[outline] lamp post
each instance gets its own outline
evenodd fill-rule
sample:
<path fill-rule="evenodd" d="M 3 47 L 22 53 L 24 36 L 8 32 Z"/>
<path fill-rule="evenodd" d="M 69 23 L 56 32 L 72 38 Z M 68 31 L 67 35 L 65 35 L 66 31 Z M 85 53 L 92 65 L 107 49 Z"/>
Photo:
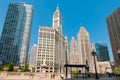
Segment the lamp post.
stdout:
<path fill-rule="evenodd" d="M 66 62 L 64 63 L 68 64 L 67 55 L 68 57 L 67 53 L 68 53 L 67 47 L 68 49 L 68 45 L 67 38 L 66 36 Z M 66 80 L 68 75 L 68 73 L 67 75 L 68 70 L 66 66 Z"/>
<path fill-rule="evenodd" d="M 95 78 L 98 79 L 99 79 L 97 72 L 96 63 L 95 57 L 96 53 L 93 49 L 93 52 L 90 54 L 92 54 L 94 58 L 94 62 L 95 70 Z"/>
<path fill-rule="evenodd" d="M 89 74 L 89 65 L 88 65 L 88 61 L 86 60 L 86 67 L 85 67 L 85 77 L 87 77 L 88 76 L 89 78 L 90 74 Z M 88 75 L 86 76 L 86 75 Z"/>
<path fill-rule="evenodd" d="M 66 52 L 66 64 L 68 64 L 67 59 L 67 49 Z M 67 73 L 68 71 L 66 66 L 66 68 L 66 80 L 67 78 Z"/>

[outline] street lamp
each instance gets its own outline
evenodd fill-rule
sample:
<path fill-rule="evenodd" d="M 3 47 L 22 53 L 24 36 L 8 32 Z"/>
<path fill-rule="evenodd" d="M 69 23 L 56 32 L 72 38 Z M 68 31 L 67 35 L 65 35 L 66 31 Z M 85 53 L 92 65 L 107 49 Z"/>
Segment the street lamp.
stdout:
<path fill-rule="evenodd" d="M 88 62 L 86 59 L 86 63 L 85 72 L 85 76 L 88 75 L 86 76 L 90 77 L 89 71 L 89 67 Z"/>
<path fill-rule="evenodd" d="M 67 47 L 66 50 L 66 64 L 68 64 L 67 57 Z M 67 78 L 67 74 L 68 70 L 66 66 L 66 80 Z"/>
<path fill-rule="evenodd" d="M 94 62 L 95 70 L 95 78 L 98 79 L 99 79 L 97 72 L 96 63 L 95 57 L 96 53 L 93 49 L 93 52 L 91 53 L 94 58 Z"/>
<path fill-rule="evenodd" d="M 65 37 L 66 41 L 66 46 L 65 44 L 66 48 L 66 64 L 68 64 L 67 56 L 69 55 L 67 55 L 68 51 L 67 50 L 68 46 L 67 37 Z M 67 74 L 68 70 L 66 66 L 66 80 L 68 75 Z"/>

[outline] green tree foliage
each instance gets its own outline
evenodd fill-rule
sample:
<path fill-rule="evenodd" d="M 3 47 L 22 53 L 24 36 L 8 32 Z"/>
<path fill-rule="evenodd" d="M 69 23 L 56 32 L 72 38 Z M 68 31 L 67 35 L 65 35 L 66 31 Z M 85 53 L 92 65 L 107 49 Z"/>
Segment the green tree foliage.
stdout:
<path fill-rule="evenodd" d="M 21 70 L 22 72 L 26 72 L 30 71 L 29 68 L 29 64 L 25 64 L 25 65 Z"/>
<path fill-rule="evenodd" d="M 76 76 L 80 73 L 78 71 L 72 70 L 71 72 L 70 70 L 70 74 L 74 76 Z"/>
<path fill-rule="evenodd" d="M 3 66 L 0 66 L 0 71 L 3 71 Z"/>
<path fill-rule="evenodd" d="M 12 62 L 9 63 L 5 65 L 1 66 L 0 67 L 0 71 L 5 71 L 3 70 L 8 71 L 13 71 L 13 68 L 14 66 Z"/>
<path fill-rule="evenodd" d="M 119 74 L 120 74 L 120 68 L 117 68 L 113 71 L 115 72 Z"/>
<path fill-rule="evenodd" d="M 8 71 L 13 71 L 13 66 L 14 68 L 13 63 L 9 63 L 8 65 L 9 69 Z"/>

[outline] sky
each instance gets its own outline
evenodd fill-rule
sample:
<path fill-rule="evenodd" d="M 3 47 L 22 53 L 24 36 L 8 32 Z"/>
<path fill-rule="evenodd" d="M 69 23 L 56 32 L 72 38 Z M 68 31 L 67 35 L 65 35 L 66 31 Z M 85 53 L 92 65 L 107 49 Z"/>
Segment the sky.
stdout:
<path fill-rule="evenodd" d="M 74 37 L 77 39 L 77 35 L 80 29 L 80 25 L 82 24 L 86 29 L 89 33 L 91 42 L 92 43 L 96 44 L 94 43 L 100 42 L 107 43 L 108 48 L 111 61 L 115 60 L 113 58 L 113 57 L 110 43 L 108 31 L 107 29 L 106 18 L 107 17 L 114 11 L 118 8 L 120 7 L 120 0 L 0 0 L 0 35 L 1 35 L 5 19 L 9 3 L 14 2 L 18 3 L 21 2 L 26 2 L 24 3 L 33 5 L 34 11 L 32 25 L 30 42 L 29 53 L 31 53 L 31 49 L 32 45 L 37 44 L 38 40 L 38 30 L 40 26 L 52 26 L 52 17 L 55 10 L 58 4 L 61 14 L 62 14 L 63 34 L 68 37 L 69 44 L 71 40 L 73 36 Z"/>

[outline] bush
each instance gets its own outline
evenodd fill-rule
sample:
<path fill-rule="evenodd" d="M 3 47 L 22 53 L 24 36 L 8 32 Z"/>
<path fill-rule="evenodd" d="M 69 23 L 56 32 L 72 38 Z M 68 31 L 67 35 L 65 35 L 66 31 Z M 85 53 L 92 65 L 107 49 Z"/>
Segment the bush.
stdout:
<path fill-rule="evenodd" d="M 113 71 L 116 77 L 120 77 L 120 68 L 117 68 Z"/>
<path fill-rule="evenodd" d="M 120 74 L 120 68 L 116 68 L 114 71 L 115 73 Z"/>

